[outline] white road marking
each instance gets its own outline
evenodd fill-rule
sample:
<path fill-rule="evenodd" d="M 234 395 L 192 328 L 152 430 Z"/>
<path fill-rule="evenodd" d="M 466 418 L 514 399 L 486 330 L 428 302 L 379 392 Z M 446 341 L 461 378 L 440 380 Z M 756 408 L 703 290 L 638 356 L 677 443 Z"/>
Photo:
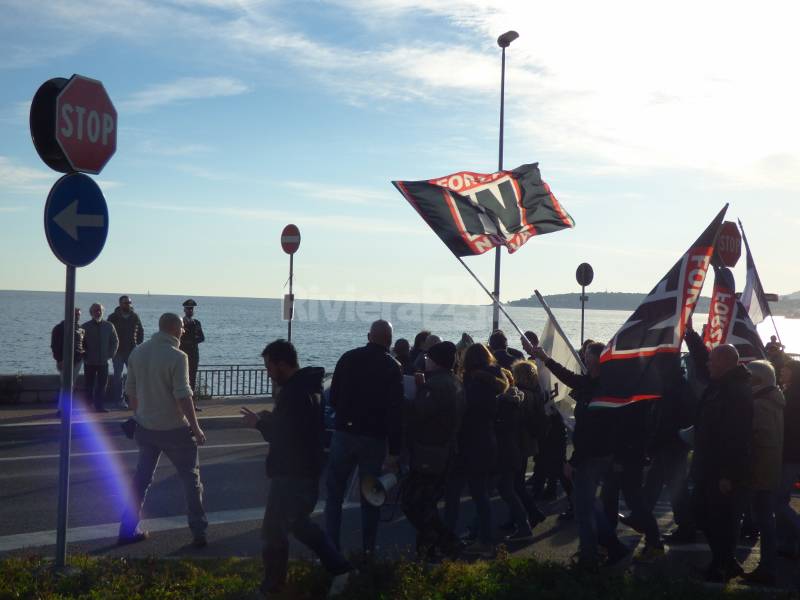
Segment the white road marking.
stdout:
<path fill-rule="evenodd" d="M 61 419 L 47 419 L 49 420 L 29 421 L 14 423 L 0 423 L 0 428 L 5 428 L 28 427 L 46 425 L 61 425 Z M 118 420 L 100 420 L 81 418 L 79 417 L 71 422 L 73 426 L 94 423 L 102 425 L 107 424 L 118 425 L 124 422 L 124 419 Z M 198 420 L 202 422 L 204 420 L 231 419 L 241 419 L 241 415 L 222 415 L 198 416 Z"/>
<path fill-rule="evenodd" d="M 56 530 L 48 530 L 0 537 L 0 552 L 6 552 L 21 549 L 56 545 Z M 108 523 L 99 525 L 68 528 L 67 533 L 67 543 L 84 542 L 105 539 L 114 539 L 118 536 L 119 523 Z M 262 520 L 264 512 L 263 506 L 257 508 L 229 510 L 207 513 L 208 520 L 210 525 L 217 525 Z M 168 531 L 180 529 L 188 529 L 185 515 L 142 520 L 142 529 L 152 532 Z M 324 509 L 324 502 L 320 501 L 315 507 L 312 515 L 320 515 Z M 360 503 L 349 502 L 343 505 L 343 510 L 349 510 L 360 507 Z"/>
<path fill-rule="evenodd" d="M 104 455 L 111 455 L 134 454 L 139 452 L 138 447 L 137 449 L 106 451 L 84 452 L 74 452 L 70 454 L 70 458 L 75 458 Z M 267 447 L 266 442 L 253 442 L 251 443 L 225 444 L 213 445 L 205 445 L 198 447 L 201 449 L 215 449 L 236 448 L 262 446 Z M 0 462 L 9 462 L 44 459 L 55 459 L 59 458 L 60 454 L 48 454 L 46 455 L 34 455 L 14 457 L 4 457 L 0 458 Z"/>

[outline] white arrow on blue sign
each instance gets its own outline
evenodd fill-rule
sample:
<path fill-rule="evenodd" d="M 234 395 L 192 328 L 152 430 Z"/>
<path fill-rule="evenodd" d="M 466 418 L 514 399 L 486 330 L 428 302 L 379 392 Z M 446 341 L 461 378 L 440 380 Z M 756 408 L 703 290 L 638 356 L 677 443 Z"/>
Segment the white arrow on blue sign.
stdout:
<path fill-rule="evenodd" d="M 71 173 L 62 177 L 55 183 L 48 196 L 45 208 L 44 220 L 46 236 L 51 249 L 57 258 L 66 265 L 77 267 L 86 266 L 96 259 L 104 247 L 108 231 L 108 211 L 105 199 L 98 185 L 89 177 L 81 173 Z"/>

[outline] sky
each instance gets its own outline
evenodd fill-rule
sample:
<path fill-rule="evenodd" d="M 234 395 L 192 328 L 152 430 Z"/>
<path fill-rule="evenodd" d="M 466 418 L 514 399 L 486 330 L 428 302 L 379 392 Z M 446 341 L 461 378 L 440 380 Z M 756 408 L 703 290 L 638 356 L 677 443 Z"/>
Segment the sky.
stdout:
<path fill-rule="evenodd" d="M 497 169 L 500 67 L 497 36 L 512 28 L 521 34 L 507 51 L 504 168 L 538 161 L 544 179 L 576 223 L 576 228 L 534 238 L 513 255 L 502 254 L 501 299 L 530 297 L 535 287 L 546 294 L 579 291 L 574 272 L 580 262 L 591 262 L 596 276 L 588 291 L 649 292 L 727 201 L 729 219 L 742 219 L 766 290 L 783 294 L 800 290 L 795 237 L 800 223 L 797 196 L 800 191 L 800 91 L 793 59 L 800 54 L 800 5 L 792 2 L 568 2 L 468 0 L 334 0 L 330 1 L 166 0 L 3 1 L 0 41 L 0 289 L 62 290 L 65 268 L 51 253 L 42 227 L 42 211 L 49 189 L 60 175 L 40 162 L 27 129 L 30 100 L 43 81 L 76 73 L 102 80 L 119 114 L 117 152 L 97 179 L 109 204 L 109 235 L 101 256 L 77 274 L 80 291 L 260 297 L 279 297 L 287 291 L 288 259 L 278 244 L 282 228 L 297 223 L 303 240 L 294 261 L 297 297 L 485 304 L 483 292 L 389 181 L 431 179 L 464 170 L 490 174 Z M 494 252 L 464 259 L 488 287 L 493 279 Z M 743 259 L 735 270 L 739 289 L 745 284 Z"/>

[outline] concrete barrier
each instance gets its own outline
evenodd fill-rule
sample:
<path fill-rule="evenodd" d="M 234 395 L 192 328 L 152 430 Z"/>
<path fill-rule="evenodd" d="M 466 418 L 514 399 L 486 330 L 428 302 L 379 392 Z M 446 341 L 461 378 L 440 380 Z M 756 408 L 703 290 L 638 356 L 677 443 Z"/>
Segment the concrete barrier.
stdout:
<path fill-rule="evenodd" d="M 60 384 L 60 374 L 18 374 L 16 375 L 0 375 L 0 405 L 7 405 L 41 403 L 53 403 L 57 401 Z M 77 389 L 83 389 L 83 375 L 78 375 L 77 380 Z"/>

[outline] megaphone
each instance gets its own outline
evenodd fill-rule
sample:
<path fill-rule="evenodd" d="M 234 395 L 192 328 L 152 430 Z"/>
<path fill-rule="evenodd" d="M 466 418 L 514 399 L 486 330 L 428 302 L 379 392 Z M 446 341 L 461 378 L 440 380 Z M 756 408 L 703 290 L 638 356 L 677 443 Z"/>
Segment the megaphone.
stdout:
<path fill-rule="evenodd" d="M 397 484 L 398 480 L 397 476 L 393 473 L 387 473 L 377 478 L 369 475 L 362 478 L 361 483 L 361 492 L 366 501 L 373 506 L 378 508 L 384 505 L 386 501 L 388 492 Z"/>

